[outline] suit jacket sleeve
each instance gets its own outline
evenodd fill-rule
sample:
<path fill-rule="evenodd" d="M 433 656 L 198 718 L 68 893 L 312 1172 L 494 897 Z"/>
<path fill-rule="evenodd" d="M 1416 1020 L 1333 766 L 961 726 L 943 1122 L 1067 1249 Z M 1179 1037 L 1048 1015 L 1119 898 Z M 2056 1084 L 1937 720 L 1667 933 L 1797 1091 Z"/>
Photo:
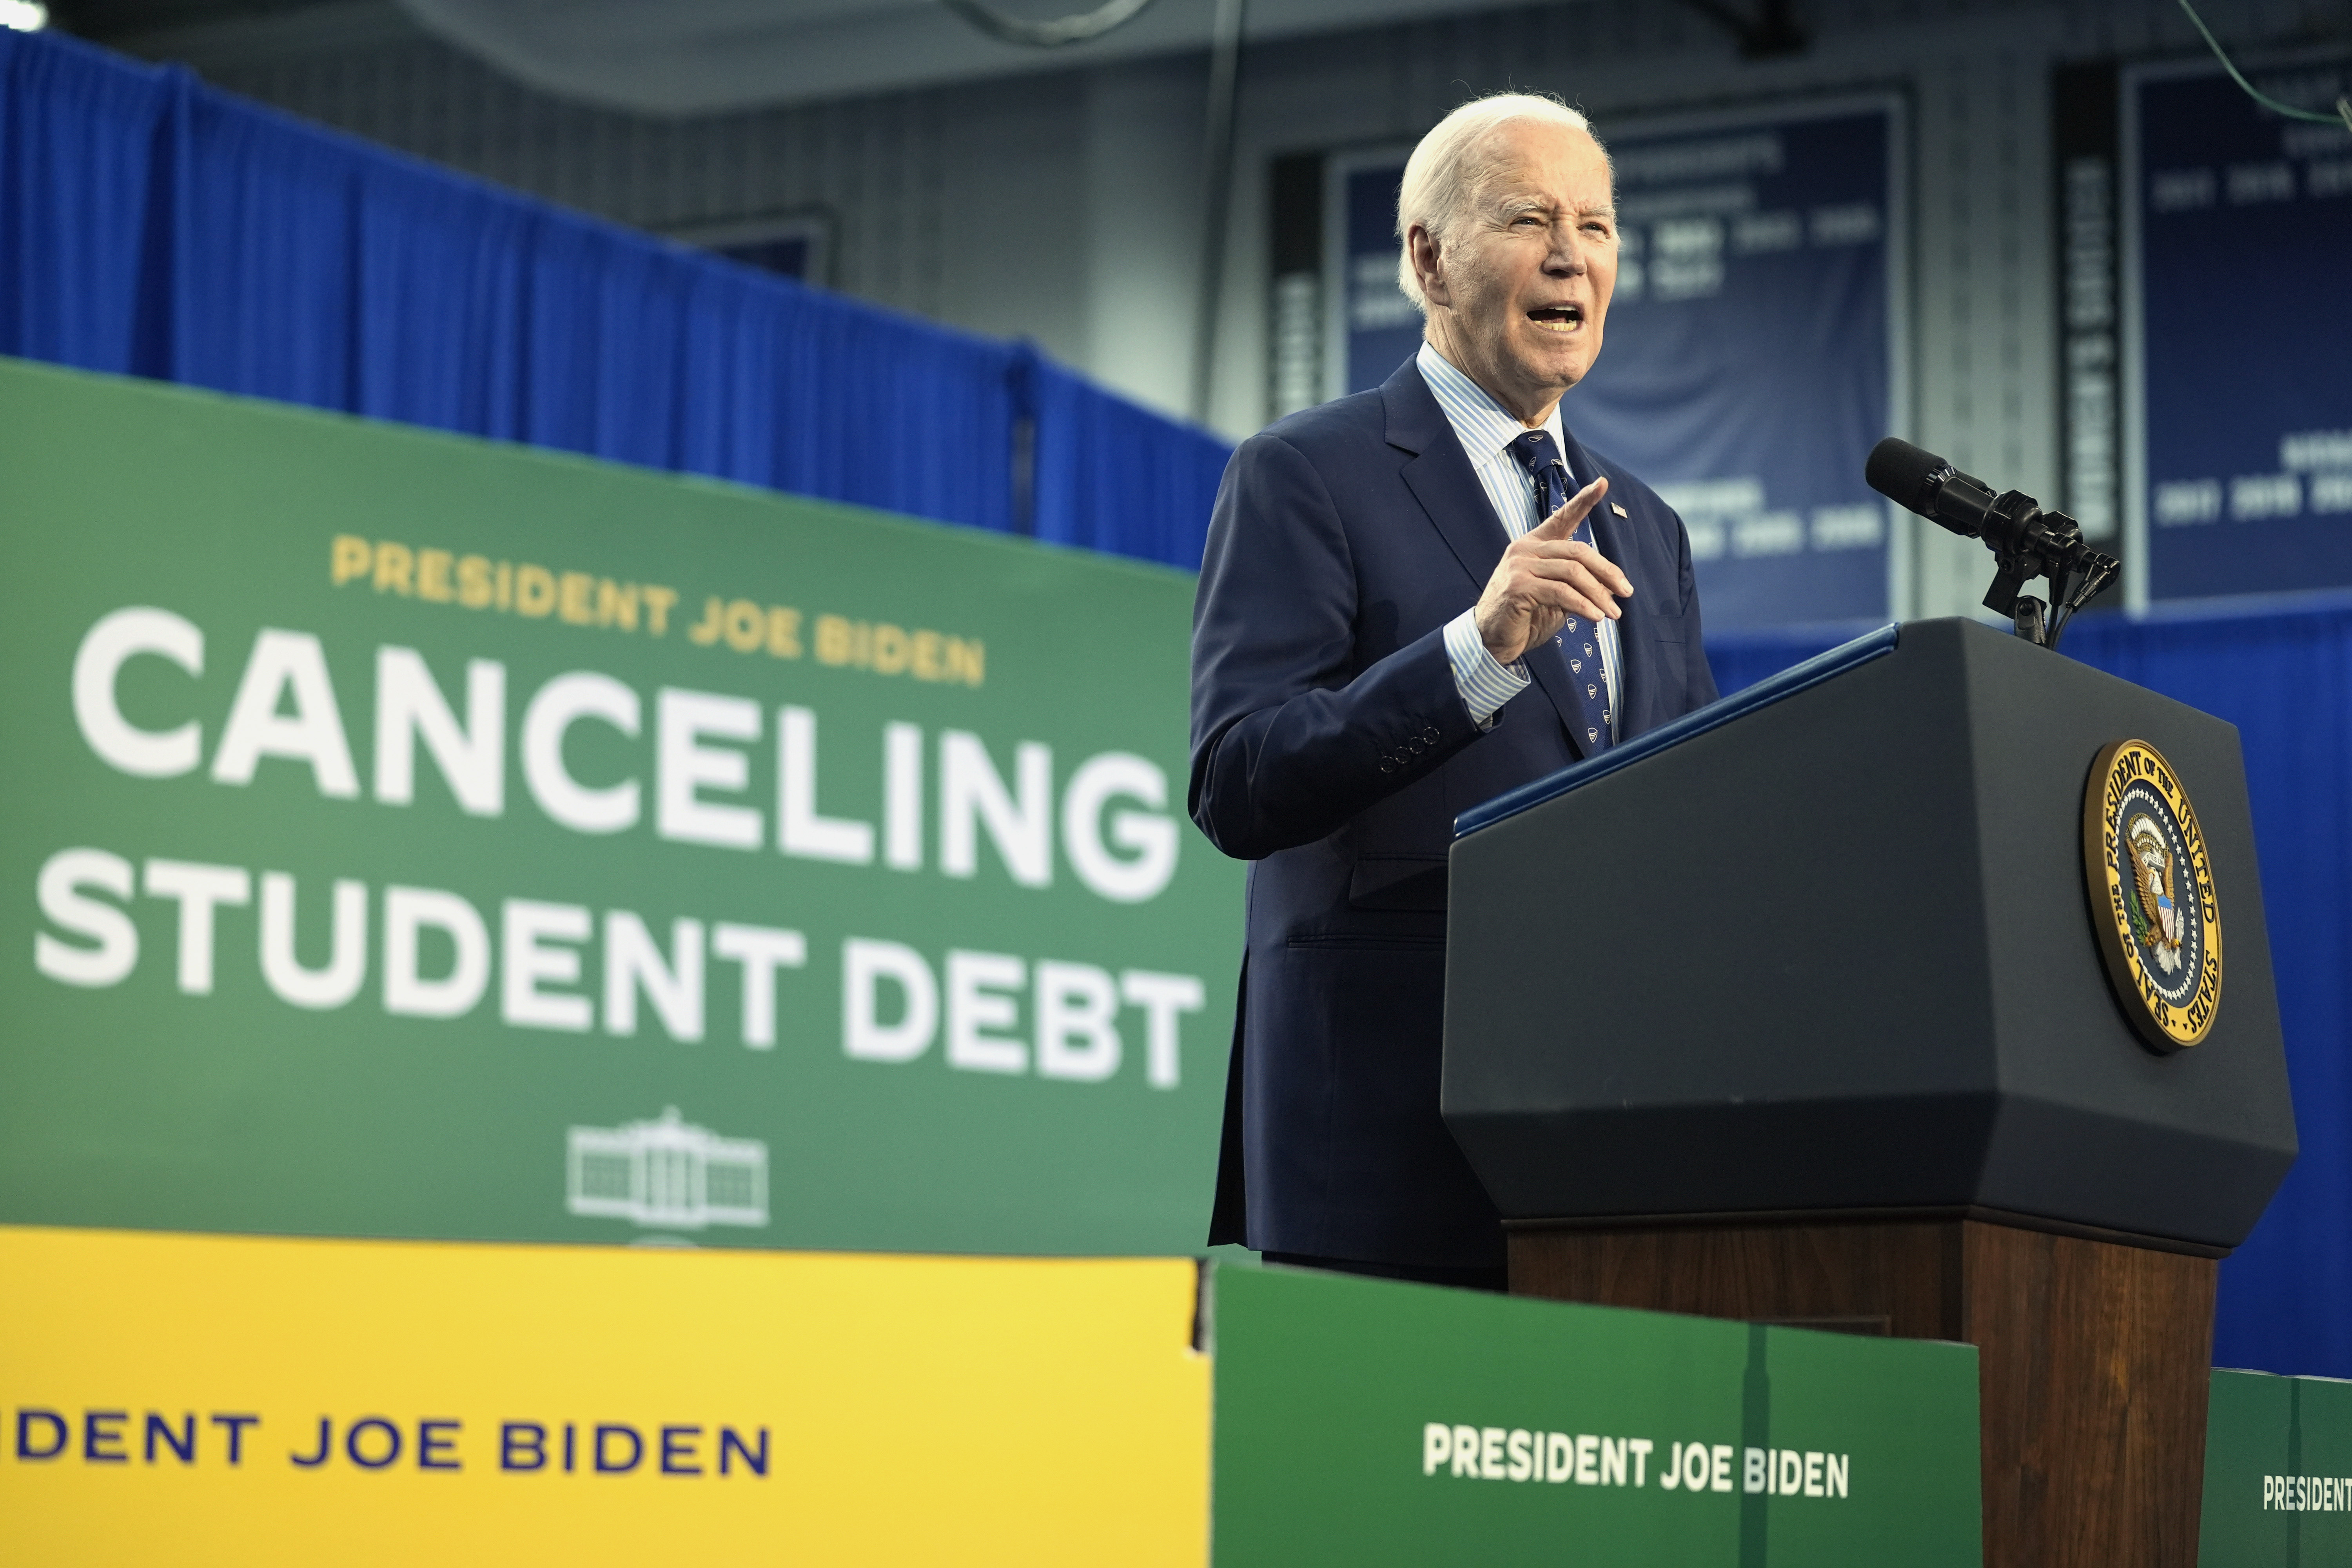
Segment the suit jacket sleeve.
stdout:
<path fill-rule="evenodd" d="M 1321 477 L 1304 454 L 1278 437 L 1260 435 L 1243 444 L 1227 468 L 1213 517 L 1194 615 L 1190 811 L 1204 834 L 1226 854 L 1253 859 L 1327 837 L 1371 805 L 1425 775 L 1479 736 L 1459 696 L 1439 626 L 1374 659 L 1360 647 L 1363 613 L 1350 536 Z"/>

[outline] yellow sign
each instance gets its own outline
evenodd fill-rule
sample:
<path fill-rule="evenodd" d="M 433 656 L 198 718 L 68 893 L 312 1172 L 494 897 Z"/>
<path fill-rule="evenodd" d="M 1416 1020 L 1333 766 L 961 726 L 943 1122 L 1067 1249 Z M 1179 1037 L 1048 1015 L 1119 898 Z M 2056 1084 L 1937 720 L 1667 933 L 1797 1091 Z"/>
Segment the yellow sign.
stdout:
<path fill-rule="evenodd" d="M 779 1563 L 821 1564 L 1202 1564 L 1208 1550 L 1210 1361 L 1191 1344 L 1197 1277 L 1189 1260 L 1011 1259 L 368 1242 L 0 1227 L 0 1532 L 9 1562 L 89 1564 Z"/>
<path fill-rule="evenodd" d="M 2095 925 L 2111 980 L 2129 1020 L 2148 1047 L 2164 1053 L 2198 1045 L 2210 1030 L 2221 999 L 2223 953 L 2222 930 L 2208 847 L 2179 775 L 2158 752 L 2143 741 L 2126 740 L 2107 744 L 2095 761 L 2084 797 L 2083 845 Z"/>

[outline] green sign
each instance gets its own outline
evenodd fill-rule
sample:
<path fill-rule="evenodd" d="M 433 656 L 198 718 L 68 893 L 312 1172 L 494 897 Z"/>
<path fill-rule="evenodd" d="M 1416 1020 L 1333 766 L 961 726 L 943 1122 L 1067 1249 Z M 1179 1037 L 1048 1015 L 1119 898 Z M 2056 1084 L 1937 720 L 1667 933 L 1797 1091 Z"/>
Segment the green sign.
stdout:
<path fill-rule="evenodd" d="M 2199 1557 L 2200 1568 L 2302 1568 L 2352 1561 L 2352 1382 L 2218 1370 L 2211 1373 Z"/>
<path fill-rule="evenodd" d="M 1977 1568 L 1981 1562 L 1977 1352 L 1969 1345 L 1849 1336 L 1504 1297 L 1286 1270 L 1218 1268 L 1213 1275 L 1215 1562 L 1219 1566 L 1566 1561 L 1667 1567 Z"/>
<path fill-rule="evenodd" d="M 10 547 L 0 598 L 0 710 L 9 737 L 0 1016 L 0 1223 L 867 1249 L 1168 1253 L 1198 1246 L 1209 1198 L 1239 941 L 1240 877 L 1183 819 L 1190 578 L 1173 572 L 722 484 L 0 360 L 0 509 Z"/>

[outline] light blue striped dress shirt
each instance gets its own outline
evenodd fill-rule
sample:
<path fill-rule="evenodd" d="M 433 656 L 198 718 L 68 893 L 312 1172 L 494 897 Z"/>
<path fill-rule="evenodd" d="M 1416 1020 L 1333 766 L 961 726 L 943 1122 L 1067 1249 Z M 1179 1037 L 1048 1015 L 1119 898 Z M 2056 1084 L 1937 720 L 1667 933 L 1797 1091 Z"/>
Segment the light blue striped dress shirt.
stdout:
<path fill-rule="evenodd" d="M 1527 428 L 1474 381 L 1425 342 L 1417 352 L 1416 366 L 1449 421 L 1509 541 L 1517 541 L 1538 524 L 1535 480 L 1507 448 Z M 1444 627 L 1444 640 L 1457 688 L 1472 718 L 1483 730 L 1504 704 L 1531 684 L 1523 661 L 1503 666 L 1486 647 L 1475 623 L 1475 611 L 1465 611 Z M 1617 623 L 1602 618 L 1597 625 L 1613 740 L 1622 726 Z M 1565 439 L 1557 405 L 1543 425 L 1565 457 Z M 1570 492 L 1590 480 L 1570 473 Z"/>

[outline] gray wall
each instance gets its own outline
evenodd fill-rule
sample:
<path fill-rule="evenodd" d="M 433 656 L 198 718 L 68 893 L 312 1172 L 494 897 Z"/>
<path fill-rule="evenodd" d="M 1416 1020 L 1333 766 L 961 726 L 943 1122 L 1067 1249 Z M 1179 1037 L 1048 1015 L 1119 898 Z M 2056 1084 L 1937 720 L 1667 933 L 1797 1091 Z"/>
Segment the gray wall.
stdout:
<path fill-rule="evenodd" d="M 823 205 L 838 221 L 835 285 L 878 302 L 990 334 L 1023 337 L 1150 405 L 1187 410 L 1200 263 L 1199 156 L 1207 68 L 1198 54 L 683 121 L 654 120 L 564 105 L 514 84 L 418 33 L 383 0 L 344 0 L 303 13 L 134 41 L 142 51 L 187 59 L 222 86 L 484 176 L 632 224 L 669 228 L 765 211 Z M 1556 91 L 1591 111 L 1605 136 L 1610 118 L 1863 86 L 1903 88 L 1912 103 L 1914 437 L 1974 472 L 2057 502 L 2061 494 L 2048 76 L 2059 60 L 2185 53 L 2200 46 L 2172 0 L 2084 0 L 2055 5 L 1990 0 L 1814 0 L 1798 6 L 1814 46 L 1793 58 L 1746 63 L 1715 26 L 1672 0 L 1579 0 L 1254 47 L 1244 56 L 1230 242 L 1218 321 L 1211 423 L 1237 437 L 1267 418 L 1267 165 L 1278 153 L 1412 138 L 1470 91 L 1513 86 Z M 1922 527 L 1898 600 L 1901 614 L 1949 614 L 1972 606 L 1989 574 L 1981 548 Z M 2207 17 L 2234 47 L 2290 44 L 2352 31 L 2352 5 L 2208 0 Z"/>

